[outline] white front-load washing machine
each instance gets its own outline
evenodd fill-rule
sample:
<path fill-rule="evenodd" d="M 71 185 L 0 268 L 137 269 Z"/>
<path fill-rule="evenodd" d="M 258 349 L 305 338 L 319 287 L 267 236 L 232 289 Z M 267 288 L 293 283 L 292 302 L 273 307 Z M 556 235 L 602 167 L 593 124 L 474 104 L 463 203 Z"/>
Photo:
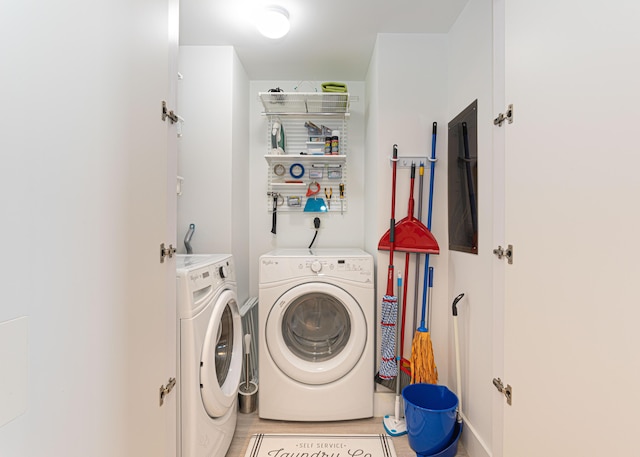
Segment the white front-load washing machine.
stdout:
<path fill-rule="evenodd" d="M 258 413 L 260 418 L 297 421 L 321 421 L 355 419 L 373 416 L 375 307 L 374 268 L 372 256 L 359 249 L 279 249 L 261 256 L 259 263 L 259 370 Z"/>
<path fill-rule="evenodd" d="M 178 358 L 179 373 L 178 382 L 178 456 L 183 457 L 224 457 L 229 447 L 235 430 L 237 417 L 237 395 L 242 365 L 242 326 L 238 308 L 233 256 L 226 255 L 177 255 Z"/>

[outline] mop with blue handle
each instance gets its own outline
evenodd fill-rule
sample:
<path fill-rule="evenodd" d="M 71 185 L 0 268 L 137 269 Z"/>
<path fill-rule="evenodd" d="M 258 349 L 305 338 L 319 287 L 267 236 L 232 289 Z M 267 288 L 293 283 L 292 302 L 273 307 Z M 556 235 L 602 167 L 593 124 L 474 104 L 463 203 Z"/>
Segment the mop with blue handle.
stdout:
<path fill-rule="evenodd" d="M 411 383 L 424 383 L 437 384 L 438 380 L 438 374 L 433 353 L 432 343 L 429 330 L 425 321 L 425 310 L 427 302 L 430 310 L 431 306 L 431 294 L 433 283 L 433 267 L 428 267 L 428 274 L 425 274 L 425 279 L 422 310 L 422 317 L 420 326 L 417 330 L 412 345 L 412 374 Z"/>
<path fill-rule="evenodd" d="M 427 307 L 427 294 L 429 299 L 429 310 L 431 310 L 431 292 L 433 280 L 433 268 L 429 268 L 429 260 L 430 256 L 427 252 L 425 255 L 425 263 L 423 293 L 420 327 L 416 330 L 412 344 L 411 357 L 411 383 L 426 383 L 437 384 L 438 380 L 438 375 L 434 357 L 430 333 L 425 322 L 426 311 Z M 436 145 L 437 123 L 433 122 L 432 145 L 432 151 L 430 160 L 430 184 L 427 219 L 427 229 L 431 232 L 431 224 L 433 204 L 434 182 L 436 154 Z"/>

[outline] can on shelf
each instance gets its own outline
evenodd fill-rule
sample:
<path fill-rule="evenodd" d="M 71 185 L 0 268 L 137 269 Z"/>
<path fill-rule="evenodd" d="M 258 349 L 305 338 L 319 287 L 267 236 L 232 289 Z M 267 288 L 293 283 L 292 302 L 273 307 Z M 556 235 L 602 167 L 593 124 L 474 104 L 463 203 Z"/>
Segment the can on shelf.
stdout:
<path fill-rule="evenodd" d="M 332 155 L 336 155 L 339 154 L 339 137 L 337 136 L 333 136 L 331 142 L 331 151 Z"/>
<path fill-rule="evenodd" d="M 330 155 L 332 152 L 332 137 L 325 137 L 325 149 L 324 151 L 325 155 Z"/>

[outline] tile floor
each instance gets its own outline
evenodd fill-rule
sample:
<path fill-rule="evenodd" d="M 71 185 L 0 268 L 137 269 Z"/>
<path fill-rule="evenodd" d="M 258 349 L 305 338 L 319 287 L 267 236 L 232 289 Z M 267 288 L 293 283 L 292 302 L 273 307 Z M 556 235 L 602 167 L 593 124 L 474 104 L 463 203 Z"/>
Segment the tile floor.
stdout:
<path fill-rule="evenodd" d="M 347 421 L 327 422 L 301 422 L 279 421 L 260 419 L 256 412 L 248 414 L 239 413 L 235 434 L 226 457 L 244 457 L 251 435 L 258 433 L 313 433 L 317 434 L 334 433 L 351 433 L 376 434 L 385 432 L 382 423 L 382 418 L 373 418 Z M 416 457 L 415 452 L 409 447 L 407 435 L 392 438 L 397 457 Z M 459 443 L 456 457 L 469 457 L 461 443 Z"/>

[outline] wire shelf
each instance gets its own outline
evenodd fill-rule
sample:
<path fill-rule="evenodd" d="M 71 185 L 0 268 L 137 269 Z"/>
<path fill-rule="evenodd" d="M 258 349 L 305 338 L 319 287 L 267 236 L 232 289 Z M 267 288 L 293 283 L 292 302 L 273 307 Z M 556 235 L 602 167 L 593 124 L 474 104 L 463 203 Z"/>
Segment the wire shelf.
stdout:
<path fill-rule="evenodd" d="M 259 96 L 264 108 L 263 114 L 294 115 L 309 114 L 320 115 L 334 115 L 349 116 L 350 97 L 348 93 L 306 92 L 260 92 Z"/>

